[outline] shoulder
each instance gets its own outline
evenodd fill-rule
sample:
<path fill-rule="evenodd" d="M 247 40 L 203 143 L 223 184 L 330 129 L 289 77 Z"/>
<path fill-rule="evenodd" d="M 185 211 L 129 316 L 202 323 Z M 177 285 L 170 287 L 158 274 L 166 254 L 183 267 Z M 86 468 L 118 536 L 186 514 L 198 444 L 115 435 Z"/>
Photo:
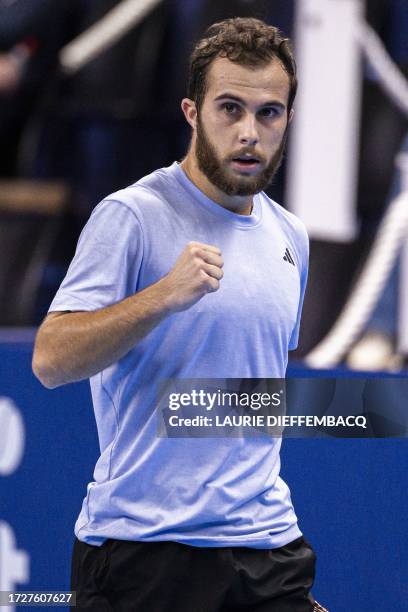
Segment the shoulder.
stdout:
<path fill-rule="evenodd" d="M 169 173 L 170 168 L 162 168 L 155 171 L 136 182 L 105 197 L 99 205 L 93 211 L 103 208 L 105 214 L 120 208 L 127 208 L 129 212 L 141 223 L 145 216 L 151 213 L 157 213 L 160 208 L 163 211 L 167 208 L 170 194 L 176 187 L 170 171 Z"/>
<path fill-rule="evenodd" d="M 306 228 L 304 224 L 299 217 L 298 217 L 273 200 L 262 191 L 261 195 L 266 208 L 272 213 L 284 230 L 289 233 L 297 240 L 301 243 L 308 242 L 308 236 Z"/>
<path fill-rule="evenodd" d="M 285 236 L 286 240 L 290 243 L 303 267 L 307 267 L 309 254 L 309 239 L 306 227 L 301 219 L 291 212 L 287 210 L 270 198 L 263 192 L 261 194 L 262 202 L 266 216 L 272 217 L 279 226 Z"/>

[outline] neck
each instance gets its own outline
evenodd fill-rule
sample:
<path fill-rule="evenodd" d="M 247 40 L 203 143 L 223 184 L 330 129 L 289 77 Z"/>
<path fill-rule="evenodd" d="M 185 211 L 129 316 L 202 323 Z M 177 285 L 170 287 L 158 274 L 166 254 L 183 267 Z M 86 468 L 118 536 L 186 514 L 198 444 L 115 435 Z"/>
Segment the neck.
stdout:
<path fill-rule="evenodd" d="M 238 214 L 245 215 L 250 215 L 253 208 L 253 196 L 230 196 L 226 194 L 209 181 L 203 172 L 199 168 L 193 151 L 190 149 L 187 155 L 181 163 L 181 166 L 191 181 L 209 198 L 224 208 Z"/>

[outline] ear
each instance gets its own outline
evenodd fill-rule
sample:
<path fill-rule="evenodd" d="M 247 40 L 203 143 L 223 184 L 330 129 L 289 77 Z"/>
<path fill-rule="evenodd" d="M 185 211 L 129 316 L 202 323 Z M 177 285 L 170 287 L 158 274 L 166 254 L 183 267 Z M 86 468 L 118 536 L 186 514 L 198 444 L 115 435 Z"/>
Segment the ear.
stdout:
<path fill-rule="evenodd" d="M 294 111 L 293 107 L 290 111 L 288 121 L 289 124 L 291 122 L 294 115 Z"/>
<path fill-rule="evenodd" d="M 197 115 L 197 111 L 196 106 L 194 101 L 188 98 L 184 98 L 181 103 L 181 108 L 187 121 L 194 130 L 196 127 Z"/>

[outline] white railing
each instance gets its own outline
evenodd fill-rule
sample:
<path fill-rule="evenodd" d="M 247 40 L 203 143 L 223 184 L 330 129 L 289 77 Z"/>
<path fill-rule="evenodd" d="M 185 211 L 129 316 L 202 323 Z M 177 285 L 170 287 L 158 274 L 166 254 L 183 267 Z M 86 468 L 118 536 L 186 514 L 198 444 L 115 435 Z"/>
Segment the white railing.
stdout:
<path fill-rule="evenodd" d="M 76 72 L 119 40 L 146 17 L 162 0 L 122 0 L 122 2 L 109 11 L 105 16 L 65 46 L 60 52 L 59 59 L 62 70 L 67 74 L 72 74 Z"/>
<path fill-rule="evenodd" d="M 305 362 L 313 368 L 328 368 L 337 365 L 362 332 L 380 297 L 399 252 L 406 241 L 408 233 L 408 154 L 401 153 L 395 161 L 403 177 L 402 183 L 404 187 L 402 193 L 390 203 L 382 221 L 372 248 L 364 267 L 344 308 L 331 330 L 326 336 L 305 358 Z M 362 50 L 381 86 L 399 108 L 408 115 L 408 83 L 405 77 L 393 62 L 375 31 L 365 22 L 357 31 Z"/>

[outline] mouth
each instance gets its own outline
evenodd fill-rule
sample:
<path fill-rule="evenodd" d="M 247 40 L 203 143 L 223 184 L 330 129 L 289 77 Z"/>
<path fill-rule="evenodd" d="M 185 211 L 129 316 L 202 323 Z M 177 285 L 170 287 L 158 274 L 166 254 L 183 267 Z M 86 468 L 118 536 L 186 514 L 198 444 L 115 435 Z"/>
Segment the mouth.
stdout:
<path fill-rule="evenodd" d="M 231 162 L 234 167 L 239 170 L 249 171 L 258 169 L 260 165 L 259 159 L 255 157 L 244 156 L 240 157 L 233 158 Z"/>

